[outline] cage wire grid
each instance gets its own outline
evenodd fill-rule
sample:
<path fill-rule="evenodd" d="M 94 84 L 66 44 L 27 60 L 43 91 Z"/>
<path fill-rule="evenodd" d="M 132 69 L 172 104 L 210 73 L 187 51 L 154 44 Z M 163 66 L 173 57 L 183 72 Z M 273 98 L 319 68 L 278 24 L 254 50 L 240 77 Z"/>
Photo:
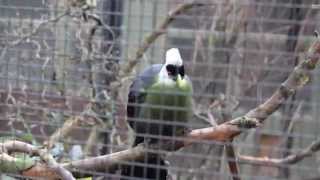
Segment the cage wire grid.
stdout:
<path fill-rule="evenodd" d="M 314 70 L 305 74 L 294 74 L 293 83 L 286 86 L 287 79 L 307 59 L 312 59 L 315 53 L 309 49 L 317 39 L 313 32 L 319 29 L 319 6 L 317 1 L 285 0 L 263 1 L 259 0 L 229 1 L 208 0 L 204 1 L 162 0 L 41 0 L 18 1 L 1 0 L 0 5 L 0 166 L 1 179 L 73 179 L 78 178 L 101 179 L 142 179 L 152 175 L 153 179 L 194 180 L 217 179 L 221 180 L 260 179 L 320 179 L 319 138 L 319 71 L 316 65 Z M 165 63 L 165 53 L 172 48 L 179 48 L 186 74 L 191 80 L 193 89 L 191 106 L 180 106 L 177 102 L 191 95 L 183 92 L 140 91 L 135 102 L 129 102 L 128 95 L 132 82 L 148 66 Z M 280 107 L 251 120 L 247 115 L 265 102 L 276 102 Z M 157 103 L 141 103 L 146 94 L 162 97 Z M 140 124 L 147 133 L 141 134 L 134 131 L 142 127 L 129 126 L 128 121 L 136 125 Z M 127 106 L 134 107 L 135 117 L 128 115 Z M 142 177 L 134 176 L 137 167 L 142 167 Z M 221 132 L 221 134 L 204 137 L 200 132 L 207 133 Z M 160 118 L 152 119 L 150 113 L 155 111 Z M 281 98 L 274 101 L 271 97 L 278 92 Z M 136 143 L 137 137 L 144 137 L 144 142 Z M 226 134 L 236 132 L 233 137 L 225 138 Z M 165 128 L 173 132 L 163 134 Z M 172 104 L 166 105 L 168 98 Z"/>

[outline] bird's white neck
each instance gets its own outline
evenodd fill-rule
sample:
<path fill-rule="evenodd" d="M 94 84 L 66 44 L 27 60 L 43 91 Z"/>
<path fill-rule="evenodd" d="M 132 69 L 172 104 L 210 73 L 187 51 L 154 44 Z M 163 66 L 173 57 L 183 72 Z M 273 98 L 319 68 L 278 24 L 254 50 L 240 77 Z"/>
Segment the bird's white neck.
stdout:
<path fill-rule="evenodd" d="M 170 78 L 166 69 L 166 65 L 167 64 L 163 65 L 159 73 L 158 79 L 160 83 L 163 83 L 169 85 L 174 85 L 172 84 L 177 83 L 171 78 Z"/>

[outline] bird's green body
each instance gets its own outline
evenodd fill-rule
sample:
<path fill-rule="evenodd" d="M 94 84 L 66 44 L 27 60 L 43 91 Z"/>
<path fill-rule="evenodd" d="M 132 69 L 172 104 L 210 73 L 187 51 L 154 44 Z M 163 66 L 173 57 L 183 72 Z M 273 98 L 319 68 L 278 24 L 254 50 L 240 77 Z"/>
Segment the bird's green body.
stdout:
<path fill-rule="evenodd" d="M 143 119 L 154 121 L 155 126 L 150 126 L 150 131 L 147 131 L 151 134 L 158 134 L 164 136 L 179 136 L 184 135 L 185 129 L 187 128 L 187 124 L 192 114 L 192 87 L 187 79 L 183 79 L 179 76 L 177 80 L 172 82 L 160 81 L 156 80 L 154 84 L 146 90 L 147 94 L 145 98 L 145 102 L 143 106 L 140 111 L 140 118 Z"/>

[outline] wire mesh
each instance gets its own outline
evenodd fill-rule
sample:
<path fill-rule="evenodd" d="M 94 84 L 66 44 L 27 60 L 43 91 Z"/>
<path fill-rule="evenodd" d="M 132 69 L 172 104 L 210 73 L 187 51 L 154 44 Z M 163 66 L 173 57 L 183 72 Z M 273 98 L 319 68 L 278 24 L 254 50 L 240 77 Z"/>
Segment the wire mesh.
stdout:
<path fill-rule="evenodd" d="M 316 1 L 286 0 L 263 1 L 259 0 L 231 1 L 208 0 L 204 1 L 170 0 L 41 0 L 18 1 L 1 0 L 0 5 L 0 163 L 1 179 L 70 179 L 77 178 L 106 179 L 193 179 L 197 180 L 216 179 L 226 180 L 253 179 L 320 179 L 319 140 L 319 72 L 316 67 L 314 71 L 294 76 L 295 84 L 286 85 L 287 79 L 304 61 L 313 55 L 309 48 L 316 39 L 313 32 L 318 29 L 319 6 Z M 149 88 L 158 83 L 169 81 L 174 84 L 179 81 L 169 76 L 165 65 L 151 66 L 165 63 L 166 51 L 172 48 L 179 48 L 186 74 L 172 68 L 172 73 L 184 80 L 190 78 L 194 91 L 183 91 L 175 86 L 156 89 Z M 252 119 L 260 121 L 258 128 L 247 113 L 262 108 L 259 115 Z M 263 106 L 272 101 L 273 106 Z M 143 71 L 152 66 L 153 70 Z M 165 73 L 158 77 L 161 70 Z M 228 133 L 235 133 L 227 138 Z M 205 136 L 209 129 L 211 134 Z"/>

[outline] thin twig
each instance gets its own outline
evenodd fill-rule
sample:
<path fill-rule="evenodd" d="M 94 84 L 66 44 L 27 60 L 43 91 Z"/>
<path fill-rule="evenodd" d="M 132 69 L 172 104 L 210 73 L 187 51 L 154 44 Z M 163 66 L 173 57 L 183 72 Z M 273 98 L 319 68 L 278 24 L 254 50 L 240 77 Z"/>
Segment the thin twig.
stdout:
<path fill-rule="evenodd" d="M 82 120 L 81 121 L 81 117 L 74 117 L 66 120 L 61 128 L 57 129 L 49 138 L 44 144 L 48 149 L 52 148 L 54 144 L 62 138 L 64 138 L 72 132 L 72 130 L 73 130 L 79 126 Z"/>
<path fill-rule="evenodd" d="M 116 37 L 114 32 L 110 27 L 103 23 L 103 22 L 100 17 L 94 14 L 87 14 L 87 18 L 90 19 L 91 19 L 96 22 L 96 25 L 90 30 L 88 44 L 88 49 L 89 53 L 92 52 L 92 40 L 95 34 L 95 33 L 99 27 L 101 27 L 105 30 L 109 30 L 108 31 L 111 35 L 112 42 L 114 41 Z M 107 56 L 110 55 L 112 50 L 113 50 L 114 44 L 113 42 L 110 47 L 109 47 L 107 52 Z"/>
<path fill-rule="evenodd" d="M 97 139 L 98 135 L 98 125 L 95 125 L 91 128 L 89 136 L 87 140 L 84 148 L 84 152 L 85 156 L 90 156 L 92 151 L 92 148 L 96 145 L 98 138 Z"/>
<path fill-rule="evenodd" d="M 68 8 L 66 11 L 61 14 L 51 19 L 46 20 L 41 22 L 29 33 L 25 35 L 14 41 L 10 42 L 3 47 L 0 57 L 0 61 L 1 60 L 3 59 L 6 52 L 9 48 L 16 46 L 20 44 L 24 41 L 31 37 L 39 32 L 40 28 L 41 28 L 46 25 L 50 23 L 55 23 L 57 22 L 64 17 L 70 14 L 70 10 Z"/>
<path fill-rule="evenodd" d="M 32 36 L 38 33 L 41 27 L 42 27 L 50 23 L 55 23 L 57 22 L 64 17 L 68 15 L 69 15 L 70 12 L 68 8 L 66 11 L 61 14 L 51 19 L 46 20 L 41 22 L 29 33 L 25 35 L 17 40 L 10 43 L 9 44 L 10 47 L 15 46 L 21 43 L 21 42 L 26 40 Z"/>

